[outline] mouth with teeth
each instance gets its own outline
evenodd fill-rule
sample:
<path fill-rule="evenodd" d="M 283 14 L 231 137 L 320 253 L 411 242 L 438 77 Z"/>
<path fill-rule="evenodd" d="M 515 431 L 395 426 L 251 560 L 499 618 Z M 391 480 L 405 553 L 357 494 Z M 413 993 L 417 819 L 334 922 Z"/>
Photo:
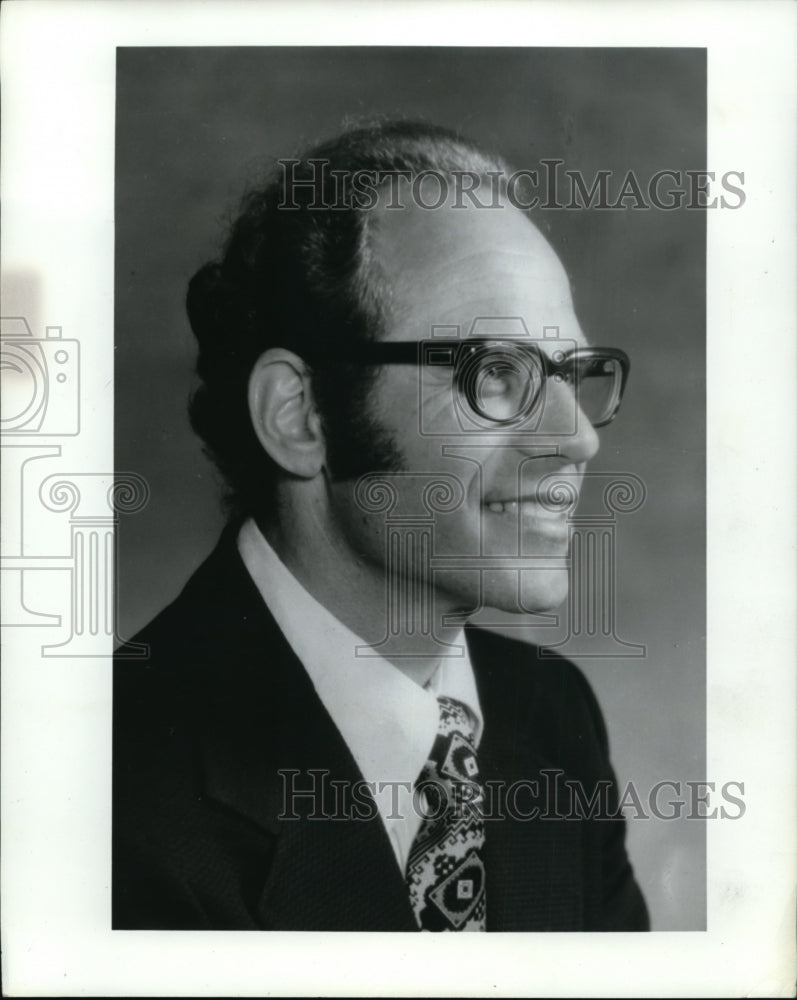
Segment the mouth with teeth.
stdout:
<path fill-rule="evenodd" d="M 522 497 L 518 500 L 493 500 L 485 501 L 484 508 L 494 514 L 523 515 L 532 515 L 536 517 L 543 517 L 557 519 L 561 519 L 567 515 L 568 507 L 559 507 L 543 506 L 537 498 Z"/>
<path fill-rule="evenodd" d="M 540 545 L 555 545 L 557 550 L 567 544 L 568 532 L 567 508 L 552 509 L 543 505 L 536 499 L 522 497 L 517 500 L 504 500 L 491 499 L 484 502 L 483 506 L 486 523 L 492 524 L 503 538 L 507 530 L 512 537 L 519 529 L 529 542 L 535 538 Z"/>

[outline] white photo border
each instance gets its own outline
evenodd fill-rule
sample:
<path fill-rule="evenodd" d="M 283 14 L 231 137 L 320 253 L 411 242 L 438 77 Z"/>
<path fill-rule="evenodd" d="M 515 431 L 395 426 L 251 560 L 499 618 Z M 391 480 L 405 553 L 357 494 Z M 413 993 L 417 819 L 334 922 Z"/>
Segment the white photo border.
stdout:
<path fill-rule="evenodd" d="M 6 629 L 3 638 L 3 979 L 7 995 L 329 995 L 792 996 L 794 991 L 795 795 L 795 377 L 795 158 L 797 6 L 781 2 L 490 2 L 302 3 L 223 0 L 130 3 L 119 0 L 8 0 L 2 13 L 3 268 L 39 276 L 39 313 L 69 336 L 81 331 L 82 433 L 59 444 L 70 469 L 90 474 L 113 469 L 114 122 L 117 46 L 374 45 L 694 46 L 708 49 L 708 170 L 743 170 L 747 199 L 740 211 L 708 212 L 708 774 L 721 780 L 744 780 L 746 813 L 740 821 L 708 824 L 708 930 L 688 933 L 499 935 L 428 935 L 111 931 L 110 924 L 111 653 L 68 660 L 43 658 L 36 629 Z M 4 474 L 3 509 L 12 510 L 21 485 Z"/>

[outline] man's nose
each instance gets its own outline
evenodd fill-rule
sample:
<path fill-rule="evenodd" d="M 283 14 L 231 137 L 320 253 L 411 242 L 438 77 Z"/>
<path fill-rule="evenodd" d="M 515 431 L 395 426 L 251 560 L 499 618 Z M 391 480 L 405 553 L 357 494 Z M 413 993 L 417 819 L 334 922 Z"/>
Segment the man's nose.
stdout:
<path fill-rule="evenodd" d="M 545 396 L 541 415 L 537 430 L 537 436 L 544 438 L 550 437 L 559 447 L 560 453 L 575 464 L 587 462 L 595 456 L 600 446 L 599 436 L 595 428 L 579 405 L 572 385 L 562 380 L 550 378 L 545 385 Z"/>

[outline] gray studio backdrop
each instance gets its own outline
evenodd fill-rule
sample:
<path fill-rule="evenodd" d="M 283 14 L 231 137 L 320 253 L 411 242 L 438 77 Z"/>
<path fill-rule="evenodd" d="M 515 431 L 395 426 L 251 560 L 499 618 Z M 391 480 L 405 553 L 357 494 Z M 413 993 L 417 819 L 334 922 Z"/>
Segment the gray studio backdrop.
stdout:
<path fill-rule="evenodd" d="M 272 161 L 336 133 L 346 120 L 374 114 L 421 118 L 454 128 L 503 153 L 514 166 L 533 168 L 541 157 L 559 158 L 590 180 L 600 169 L 649 179 L 657 170 L 705 169 L 706 89 L 705 51 L 656 49 L 138 48 L 118 51 L 116 183 L 116 332 L 115 431 L 116 469 L 146 476 L 152 493 L 146 510 L 120 520 L 118 578 L 119 634 L 129 637 L 172 599 L 213 546 L 223 522 L 218 479 L 187 424 L 186 401 L 193 383 L 194 346 L 183 308 L 185 285 L 198 266 L 214 255 L 243 188 Z M 602 448 L 591 470 L 633 473 L 644 482 L 648 496 L 640 510 L 617 517 L 617 635 L 647 648 L 645 657 L 574 658 L 590 678 L 605 711 L 620 785 L 632 780 L 643 799 L 657 782 L 711 779 L 705 773 L 705 215 L 704 211 L 546 211 L 551 239 L 571 275 L 581 323 L 592 342 L 622 347 L 632 358 L 631 381 L 621 417 L 602 433 Z M 696 930 L 705 927 L 705 821 L 629 819 L 629 848 L 657 930 Z M 508 621 L 513 634 L 548 644 L 567 631 L 518 626 Z"/>

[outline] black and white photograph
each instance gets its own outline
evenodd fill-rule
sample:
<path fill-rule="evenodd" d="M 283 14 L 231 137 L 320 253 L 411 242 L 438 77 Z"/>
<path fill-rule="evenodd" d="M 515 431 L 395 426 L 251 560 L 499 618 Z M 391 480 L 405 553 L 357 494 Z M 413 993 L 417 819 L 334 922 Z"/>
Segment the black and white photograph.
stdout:
<path fill-rule="evenodd" d="M 621 931 L 705 926 L 705 814 L 713 808 L 705 782 L 705 228 L 710 200 L 738 209 L 746 196 L 741 178 L 706 176 L 706 54 L 702 49 L 211 49 L 119 49 L 116 103 L 115 451 L 117 471 L 135 470 L 149 483 L 149 505 L 118 525 L 120 634 L 134 637 L 118 654 L 114 680 L 114 927 L 159 929 Z M 721 807 L 738 815 L 740 789 L 727 788 Z"/>
<path fill-rule="evenodd" d="M 5 980 L 18 995 L 276 994 L 351 995 L 792 995 L 794 832 L 786 818 L 794 798 L 792 518 L 783 458 L 793 453 L 793 290 L 794 200 L 775 203 L 793 180 L 794 86 L 769 100 L 789 61 L 787 7 L 765 1 L 756 25 L 745 5 L 684 3 L 671 24 L 653 2 L 622 26 L 617 4 L 466 4 L 405 4 L 381 14 L 370 4 L 226 4 L 147 5 L 151 20 L 116 2 L 12 5 L 14 37 L 47 39 L 29 69 L 12 63 L 21 98 L 6 118 L 2 334 L 4 734 L 4 841 Z M 713 9 L 765 39 L 784 29 L 770 65 L 737 79 L 739 34 L 709 31 Z M 68 7 L 87 29 L 71 54 L 56 42 Z M 28 96 L 45 51 L 55 53 L 40 85 L 53 104 Z M 56 884 L 50 916 L 33 902 Z M 33 972 L 32 955 L 47 948 L 46 972 Z M 53 153 L 36 158 L 47 128 Z"/>

